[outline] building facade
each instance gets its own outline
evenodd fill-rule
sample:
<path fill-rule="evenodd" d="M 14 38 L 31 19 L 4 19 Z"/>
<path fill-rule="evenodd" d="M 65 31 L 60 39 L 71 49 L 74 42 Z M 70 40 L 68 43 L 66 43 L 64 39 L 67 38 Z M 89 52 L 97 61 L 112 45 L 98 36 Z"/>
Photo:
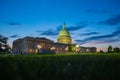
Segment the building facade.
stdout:
<path fill-rule="evenodd" d="M 51 40 L 44 38 L 40 38 L 36 37 L 38 38 L 30 37 L 23 37 L 25 38 L 15 40 L 13 43 L 13 53 L 19 53 L 23 54 L 28 53 L 37 53 L 41 51 L 39 50 L 50 50 L 50 48 L 54 46 L 54 42 Z"/>
<path fill-rule="evenodd" d="M 55 53 L 64 53 L 68 52 L 68 44 L 58 43 L 54 43 L 55 50 L 54 48 Z"/>
<path fill-rule="evenodd" d="M 96 47 L 84 47 L 80 46 L 80 49 L 77 51 L 81 53 L 82 51 L 82 53 L 86 52 L 90 52 L 93 53 L 97 51 Z"/>
<path fill-rule="evenodd" d="M 41 38 L 27 37 L 23 37 L 25 38 L 15 40 L 13 43 L 13 53 L 24 54 L 28 53 L 31 54 L 44 53 L 42 52 L 47 53 L 67 53 L 71 52 L 76 53 L 91 52 L 96 52 L 96 47 L 85 47 L 79 46 L 76 44 L 71 44 L 57 43 L 59 42 L 55 43 L 51 40 L 45 38 Z"/>

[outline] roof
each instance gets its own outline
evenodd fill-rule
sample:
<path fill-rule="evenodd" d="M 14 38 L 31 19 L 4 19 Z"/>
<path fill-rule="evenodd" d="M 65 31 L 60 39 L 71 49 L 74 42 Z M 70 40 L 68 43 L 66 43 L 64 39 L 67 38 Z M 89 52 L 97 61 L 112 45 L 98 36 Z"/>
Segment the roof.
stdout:
<path fill-rule="evenodd" d="M 62 29 L 59 33 L 58 38 L 71 38 L 70 35 L 69 31 L 66 29 L 66 25 L 64 24 Z"/>

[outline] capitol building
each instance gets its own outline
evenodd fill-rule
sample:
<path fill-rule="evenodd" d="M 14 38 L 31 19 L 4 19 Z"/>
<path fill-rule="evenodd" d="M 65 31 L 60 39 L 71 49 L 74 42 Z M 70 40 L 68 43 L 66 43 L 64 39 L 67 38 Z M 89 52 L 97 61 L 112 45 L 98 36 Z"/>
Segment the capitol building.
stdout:
<path fill-rule="evenodd" d="M 13 53 L 20 54 L 29 54 L 27 53 L 32 54 L 47 53 L 75 53 L 90 52 L 96 52 L 96 47 L 83 47 L 77 44 L 73 44 L 72 41 L 72 39 L 68 30 L 67 29 L 65 24 L 64 24 L 62 29 L 59 33 L 58 35 L 57 42 L 55 42 L 51 40 L 46 38 L 34 37 L 29 37 L 29 36 L 15 40 L 14 42 L 13 40 Z"/>
<path fill-rule="evenodd" d="M 66 28 L 65 22 L 61 31 L 59 33 L 57 41 L 58 43 L 71 44 L 72 42 L 72 40 L 69 32 Z"/>

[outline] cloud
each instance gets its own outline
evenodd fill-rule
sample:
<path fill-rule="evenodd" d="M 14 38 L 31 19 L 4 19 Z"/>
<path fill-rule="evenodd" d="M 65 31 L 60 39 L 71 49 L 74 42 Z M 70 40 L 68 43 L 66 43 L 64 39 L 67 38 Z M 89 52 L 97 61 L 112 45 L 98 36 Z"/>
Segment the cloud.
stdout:
<path fill-rule="evenodd" d="M 89 43 L 93 45 L 98 44 L 105 44 L 110 43 L 119 42 L 120 40 L 120 39 L 110 39 L 112 40 L 108 39 L 107 40 L 97 41 L 96 41 Z"/>
<path fill-rule="evenodd" d="M 85 10 L 86 13 L 90 13 L 99 14 L 105 14 L 112 13 L 112 11 L 106 10 L 98 10 L 89 9 Z"/>
<path fill-rule="evenodd" d="M 63 26 L 61 25 L 57 26 L 56 29 L 57 31 L 61 30 Z"/>
<path fill-rule="evenodd" d="M 100 41 L 104 40 L 103 41 L 108 38 L 110 39 L 108 40 L 106 42 L 108 41 L 109 43 L 109 40 L 111 40 L 111 38 L 116 37 L 119 35 L 120 35 L 120 29 L 119 29 L 115 31 L 111 34 L 98 36 L 94 36 L 86 38 L 82 40 L 74 40 L 77 42 L 81 44 L 89 43 L 95 41 L 97 41 L 102 40 Z"/>
<path fill-rule="evenodd" d="M 54 31 L 48 31 L 50 30 L 46 31 L 45 31 L 40 34 L 40 35 L 53 36 L 58 35 L 58 32 Z"/>
<path fill-rule="evenodd" d="M 7 24 L 13 26 L 17 26 L 21 25 L 21 23 L 15 22 L 10 22 Z"/>
<path fill-rule="evenodd" d="M 101 44 L 105 44 L 110 43 L 119 42 L 120 40 L 120 39 L 100 39 L 102 40 L 97 40 L 85 42 L 81 40 L 75 40 L 75 41 L 80 43 L 82 45 L 83 44 L 90 43 L 92 45 Z"/>
<path fill-rule="evenodd" d="M 44 31 L 38 30 L 36 30 L 36 33 L 42 33 Z"/>
<path fill-rule="evenodd" d="M 120 13 L 119 15 L 113 16 L 113 17 L 108 19 L 104 21 L 99 22 L 99 24 L 103 24 L 108 25 L 115 26 L 120 24 Z"/>
<path fill-rule="evenodd" d="M 72 26 L 66 27 L 68 31 L 74 31 L 79 30 L 86 27 L 88 25 L 86 24 L 81 24 L 83 25 Z M 59 26 L 57 26 L 56 30 L 59 31 L 61 30 L 63 26 L 61 25 Z"/>
<path fill-rule="evenodd" d="M 86 27 L 86 25 L 81 25 L 83 26 L 78 25 L 80 26 L 71 26 L 66 28 L 70 31 L 74 31 L 79 30 Z"/>
<path fill-rule="evenodd" d="M 58 35 L 58 31 L 50 29 L 49 29 L 45 31 L 38 30 L 35 32 L 40 34 L 39 35 L 52 36 Z"/>
<path fill-rule="evenodd" d="M 32 35 L 34 34 L 30 34 L 28 35 Z"/>
<path fill-rule="evenodd" d="M 88 33 L 78 34 L 81 36 L 89 36 L 99 34 L 98 32 L 92 32 Z"/>
<path fill-rule="evenodd" d="M 12 35 L 8 38 L 17 38 L 22 37 L 20 35 L 16 34 Z"/>

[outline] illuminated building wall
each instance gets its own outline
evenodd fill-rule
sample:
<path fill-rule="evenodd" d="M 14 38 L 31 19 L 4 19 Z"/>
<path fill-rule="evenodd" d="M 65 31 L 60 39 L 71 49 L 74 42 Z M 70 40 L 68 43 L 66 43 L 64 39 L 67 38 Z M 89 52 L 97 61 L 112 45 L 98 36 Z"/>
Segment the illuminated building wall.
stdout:
<path fill-rule="evenodd" d="M 50 50 L 50 49 L 54 44 L 54 42 L 48 39 L 44 38 L 36 38 L 30 37 L 26 37 L 22 39 L 18 39 L 13 42 L 13 52 L 15 53 L 19 53 L 23 54 L 28 53 L 38 53 L 38 45 L 42 47 L 40 47 L 41 51 L 42 49 L 46 50 Z"/>

